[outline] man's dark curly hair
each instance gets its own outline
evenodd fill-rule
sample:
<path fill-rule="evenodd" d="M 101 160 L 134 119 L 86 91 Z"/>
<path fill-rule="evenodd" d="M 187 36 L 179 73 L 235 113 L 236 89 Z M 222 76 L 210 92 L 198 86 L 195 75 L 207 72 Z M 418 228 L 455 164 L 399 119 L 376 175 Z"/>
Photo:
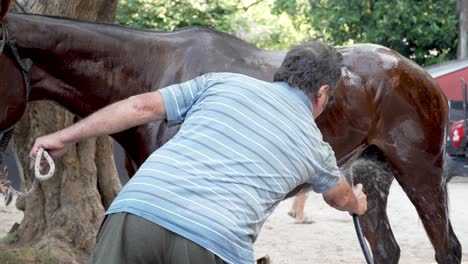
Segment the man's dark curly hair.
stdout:
<path fill-rule="evenodd" d="M 329 94 L 333 91 L 341 76 L 342 56 L 340 52 L 333 47 L 312 39 L 304 43 L 293 47 L 289 50 L 281 66 L 274 76 L 274 81 L 283 81 L 294 87 L 296 87 L 303 91 L 309 96 L 317 96 L 318 90 L 322 85 L 329 85 Z"/>

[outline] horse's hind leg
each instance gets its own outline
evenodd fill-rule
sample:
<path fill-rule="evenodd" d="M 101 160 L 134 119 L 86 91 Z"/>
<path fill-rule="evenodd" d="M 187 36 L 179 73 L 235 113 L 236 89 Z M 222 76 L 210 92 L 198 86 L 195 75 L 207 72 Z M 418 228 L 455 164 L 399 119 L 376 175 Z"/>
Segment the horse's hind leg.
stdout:
<path fill-rule="evenodd" d="M 390 149 L 385 151 L 385 155 L 393 169 L 397 180 L 415 207 L 435 250 L 435 258 L 438 263 L 461 263 L 461 246 L 452 229 L 448 215 L 446 186 L 443 176 L 442 161 L 443 153 L 439 153 L 436 155 L 428 155 L 428 152 L 424 152 L 421 147 L 411 146 L 407 146 L 407 153 L 400 153 L 399 151 Z"/>
<path fill-rule="evenodd" d="M 400 255 L 400 249 L 391 230 L 386 211 L 388 194 L 390 186 L 394 178 L 387 165 L 382 159 L 381 152 L 375 146 L 371 146 L 366 150 L 364 154 L 345 171 L 346 174 L 351 174 L 353 178 L 353 184 L 362 183 L 364 186 L 364 192 L 366 193 L 368 202 L 368 210 L 365 215 L 359 217 L 359 219 L 363 232 L 371 247 L 374 263 L 398 263 Z"/>

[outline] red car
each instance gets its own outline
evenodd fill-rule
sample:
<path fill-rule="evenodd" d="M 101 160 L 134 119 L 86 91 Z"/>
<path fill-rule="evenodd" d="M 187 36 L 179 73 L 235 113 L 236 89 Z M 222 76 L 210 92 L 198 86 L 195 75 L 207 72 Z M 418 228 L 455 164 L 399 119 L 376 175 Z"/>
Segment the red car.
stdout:
<path fill-rule="evenodd" d="M 446 152 L 445 163 L 445 170 L 447 177 L 447 181 L 451 179 L 454 176 L 468 176 L 468 138 L 465 132 L 467 130 L 468 122 L 467 90 L 466 83 L 462 77 L 462 84 L 464 101 L 463 106 L 464 119 L 455 122 L 450 125 L 448 129 Z"/>

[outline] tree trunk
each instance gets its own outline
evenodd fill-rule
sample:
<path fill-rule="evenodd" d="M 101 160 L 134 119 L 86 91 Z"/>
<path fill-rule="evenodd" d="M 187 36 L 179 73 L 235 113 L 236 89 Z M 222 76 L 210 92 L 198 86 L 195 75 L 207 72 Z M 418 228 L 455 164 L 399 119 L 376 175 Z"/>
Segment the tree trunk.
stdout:
<path fill-rule="evenodd" d="M 457 11 L 459 19 L 459 23 L 458 50 L 457 55 L 458 59 L 468 58 L 468 0 L 458 0 L 457 3 Z"/>
<path fill-rule="evenodd" d="M 104 215 L 105 210 L 120 190 L 121 186 L 114 163 L 112 141 L 109 137 L 100 137 L 75 144 L 61 159 L 56 162 L 56 172 L 52 178 L 41 183 L 36 191 L 31 196 L 18 199 L 16 204 L 17 208 L 24 211 L 24 218 L 17 231 L 18 245 L 25 245 L 49 252 L 60 263 L 86 263 L 89 255 L 94 246 L 97 228 Z M 13 147 L 19 159 L 22 182 L 22 189 L 29 189 L 33 181 L 33 173 L 29 168 L 29 162 L 28 153 L 36 137 L 58 130 L 72 124 L 77 119 L 72 114 L 48 102 L 32 102 L 24 116 L 17 126 L 13 140 Z M 19 1 L 28 13 L 65 16 L 92 21 L 114 21 L 116 13 L 117 0 L 76 0 L 72 1 L 54 0 L 25 0 Z"/>

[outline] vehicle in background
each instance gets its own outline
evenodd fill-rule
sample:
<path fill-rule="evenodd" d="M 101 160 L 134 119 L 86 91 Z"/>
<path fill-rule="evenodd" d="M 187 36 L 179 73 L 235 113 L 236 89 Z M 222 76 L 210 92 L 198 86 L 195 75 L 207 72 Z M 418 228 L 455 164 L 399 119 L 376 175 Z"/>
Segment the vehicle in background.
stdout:
<path fill-rule="evenodd" d="M 450 112 L 449 121 L 450 119 L 447 135 L 445 163 L 445 172 L 447 176 L 447 182 L 454 176 L 468 176 L 468 136 L 464 132 L 468 133 L 466 120 L 468 119 L 467 103 L 466 82 L 468 79 L 468 58 L 464 58 L 426 67 L 425 70 L 433 77 L 445 94 L 448 100 Z"/>
<path fill-rule="evenodd" d="M 457 121 L 450 124 L 448 130 L 446 152 L 447 155 L 445 161 L 445 171 L 448 181 L 454 176 L 468 176 L 468 139 L 467 128 L 468 122 L 467 99 L 467 84 L 464 78 L 461 78 L 463 98 L 463 119 Z"/>

